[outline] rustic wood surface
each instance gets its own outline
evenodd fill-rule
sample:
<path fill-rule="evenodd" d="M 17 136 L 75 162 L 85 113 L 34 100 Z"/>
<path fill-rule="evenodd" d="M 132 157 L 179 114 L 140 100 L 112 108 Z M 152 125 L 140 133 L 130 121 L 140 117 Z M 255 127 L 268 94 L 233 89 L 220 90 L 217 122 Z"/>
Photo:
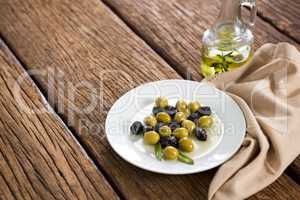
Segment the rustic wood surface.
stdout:
<path fill-rule="evenodd" d="M 190 72 L 194 80 L 200 80 L 199 69 L 199 65 L 202 33 L 209 28 L 217 17 L 221 4 L 221 0 L 187 0 L 189 1 L 175 0 L 166 1 L 154 0 L 149 1 L 147 0 L 102 0 L 111 8 L 136 32 L 171 65 L 182 75 L 188 78 Z M 256 23 L 254 32 L 255 36 L 255 49 L 268 42 L 273 42 L 286 41 L 294 43 L 291 39 L 286 36 L 258 17 Z"/>
<path fill-rule="evenodd" d="M 296 41 L 300 44 L 300 0 L 259 0 L 257 1 L 258 7 L 258 14 L 270 23 L 272 24 L 282 32 L 290 36 Z"/>
<path fill-rule="evenodd" d="M 300 196 L 298 188 L 299 186 L 289 187 L 295 183 L 293 182 L 292 184 L 291 179 L 284 174 L 275 182 L 277 183 L 273 184 L 262 191 L 257 193 L 257 194 L 249 198 L 249 200 L 255 200 L 253 199 L 264 200 L 271 200 L 275 199 L 277 200 L 281 199 L 282 200 L 286 200 L 295 199 L 295 200 L 299 199 Z M 279 193 L 279 197 L 278 195 Z"/>
<path fill-rule="evenodd" d="M 32 0 L 25 1 L 17 0 L 1 1 L 0 12 L 0 32 L 7 43 L 28 70 L 35 69 L 43 70 L 32 75 L 50 102 L 66 123 L 74 132 L 82 144 L 121 197 L 128 199 L 162 199 L 166 198 L 175 199 L 206 199 L 207 189 L 214 171 L 185 176 L 169 176 L 155 174 L 141 170 L 125 162 L 112 151 L 104 137 L 104 123 L 107 111 L 116 99 L 130 89 L 142 83 L 160 79 L 181 78 L 162 58 L 166 59 L 172 66 L 182 74 L 185 74 L 184 67 L 190 66 L 196 79 L 200 78 L 197 71 L 199 51 L 199 46 L 196 41 L 202 36 L 195 32 L 201 33 L 209 24 L 210 20 L 203 17 L 204 22 L 198 22 L 201 7 L 194 6 L 199 10 L 198 17 L 192 20 L 193 27 L 188 19 L 190 14 L 180 10 L 181 6 L 174 11 L 179 15 L 172 20 L 178 21 L 172 24 L 160 13 L 157 23 L 161 23 L 154 27 L 145 19 L 153 17 L 156 21 L 154 8 L 154 16 L 149 15 L 149 2 L 140 2 L 148 9 L 133 13 L 130 7 L 125 9 L 132 15 L 143 16 L 143 24 L 130 23 L 131 30 L 110 10 L 98 0 L 87 0 L 83 2 L 79 0 L 44 1 Z M 283 175 L 273 184 L 250 199 L 299 199 L 300 189 L 298 185 L 287 176 Z M 257 32 L 260 36 L 259 42 L 284 40 L 289 41 L 284 35 L 277 33 L 273 27 L 266 24 L 264 29 Z M 159 55 L 154 52 L 144 41 L 135 34 L 132 30 L 136 31 Z M 53 87 L 48 88 L 49 78 L 55 79 Z M 147 28 L 147 34 L 140 30 L 137 25 Z M 95 97 L 97 103 L 87 110 Z M 168 3 L 164 1 L 159 1 L 157 7 Z M 179 23 L 181 21 L 186 21 L 189 26 Z M 163 23 L 167 30 L 160 30 Z M 163 38 L 164 33 L 172 39 Z M 84 85 L 77 85 L 83 82 L 87 83 Z M 189 1 L 198 5 L 196 1 Z M 132 5 L 134 9 L 140 7 Z M 176 28 L 173 33 L 172 26 Z M 216 10 L 213 6 L 209 9 Z M 196 26 L 196 31 L 191 28 Z M 266 23 L 260 20 L 260 24 Z M 163 40 L 168 40 L 164 44 Z"/>
<path fill-rule="evenodd" d="M 37 88 L 20 65 L 0 40 L 0 127 L 1 131 L 0 136 L 0 199 L 4 200 L 15 199 L 68 199 L 72 200 L 77 199 L 118 199 L 118 197 L 111 187 L 80 146 L 70 132 L 54 112 L 49 106 Z"/>

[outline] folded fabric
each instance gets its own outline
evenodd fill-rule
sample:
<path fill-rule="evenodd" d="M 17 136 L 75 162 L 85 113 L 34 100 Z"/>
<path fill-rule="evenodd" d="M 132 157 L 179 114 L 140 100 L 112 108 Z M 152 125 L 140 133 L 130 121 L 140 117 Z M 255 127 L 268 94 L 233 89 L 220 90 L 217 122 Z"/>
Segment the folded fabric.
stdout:
<path fill-rule="evenodd" d="M 244 113 L 247 125 L 247 133 L 244 141 L 239 151 L 229 160 L 220 167 L 214 177 L 210 185 L 208 198 L 215 200 L 237 200 L 244 199 L 258 192 L 276 180 L 293 160 L 300 154 L 300 54 L 294 46 L 286 43 L 281 43 L 277 44 L 266 44 L 257 50 L 250 62 L 241 68 L 221 74 L 211 80 L 204 80 L 227 92 L 237 102 Z"/>

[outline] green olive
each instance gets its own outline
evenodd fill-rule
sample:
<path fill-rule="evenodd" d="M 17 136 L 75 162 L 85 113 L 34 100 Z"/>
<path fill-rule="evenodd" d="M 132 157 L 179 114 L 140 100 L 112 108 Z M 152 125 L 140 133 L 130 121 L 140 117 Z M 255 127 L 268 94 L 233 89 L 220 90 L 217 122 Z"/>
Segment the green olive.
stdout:
<path fill-rule="evenodd" d="M 164 108 L 168 106 L 168 99 L 165 97 L 158 97 L 157 99 L 156 97 L 155 104 L 156 106 L 162 108 Z"/>
<path fill-rule="evenodd" d="M 180 127 L 182 128 L 176 128 L 173 132 L 174 136 L 179 139 L 186 137 L 188 137 L 189 133 L 188 135 L 188 130 L 186 128 Z"/>
<path fill-rule="evenodd" d="M 189 109 L 187 108 L 184 110 L 181 111 L 186 115 L 184 116 L 189 116 L 191 113 Z"/>
<path fill-rule="evenodd" d="M 188 152 L 192 152 L 194 148 L 194 144 L 193 144 L 192 140 L 185 137 L 185 138 L 180 139 L 179 142 L 179 148 L 183 151 Z"/>
<path fill-rule="evenodd" d="M 171 146 L 168 146 L 164 149 L 163 154 L 165 159 L 169 160 L 173 160 L 177 159 L 178 155 L 179 154 L 177 149 L 175 147 Z"/>
<path fill-rule="evenodd" d="M 198 109 L 202 106 L 201 105 L 200 103 L 196 101 L 193 101 L 188 104 L 188 109 L 189 109 L 191 113 L 196 112 L 198 110 L 200 110 Z"/>
<path fill-rule="evenodd" d="M 183 100 L 178 100 L 176 104 L 176 107 L 178 111 L 184 112 L 187 108 L 187 103 Z"/>
<path fill-rule="evenodd" d="M 163 126 L 159 129 L 159 133 L 161 137 L 166 137 L 171 135 L 172 133 L 171 128 L 167 126 Z"/>
<path fill-rule="evenodd" d="M 177 112 L 174 117 L 174 120 L 178 122 L 179 123 L 183 122 L 182 121 L 186 119 L 186 117 L 185 113 L 181 112 Z"/>
<path fill-rule="evenodd" d="M 148 116 L 144 118 L 144 123 L 149 126 L 152 127 L 154 127 L 157 123 L 157 121 L 155 117 L 153 116 Z"/>
<path fill-rule="evenodd" d="M 189 133 L 193 133 L 192 132 L 196 126 L 194 122 L 190 120 L 184 120 L 182 123 L 182 127 L 186 128 L 187 129 Z"/>
<path fill-rule="evenodd" d="M 213 118 L 210 116 L 203 116 L 199 118 L 198 123 L 200 127 L 204 128 L 208 128 L 212 126 L 213 122 Z"/>
<path fill-rule="evenodd" d="M 144 135 L 144 141 L 145 143 L 153 145 L 157 143 L 158 141 L 159 143 L 160 138 L 159 134 L 157 132 L 153 131 L 147 131 L 149 132 L 145 132 Z"/>
<path fill-rule="evenodd" d="M 165 112 L 159 112 L 158 114 L 157 112 L 156 118 L 158 122 L 169 123 L 171 122 L 171 118 L 170 115 L 169 115 Z"/>

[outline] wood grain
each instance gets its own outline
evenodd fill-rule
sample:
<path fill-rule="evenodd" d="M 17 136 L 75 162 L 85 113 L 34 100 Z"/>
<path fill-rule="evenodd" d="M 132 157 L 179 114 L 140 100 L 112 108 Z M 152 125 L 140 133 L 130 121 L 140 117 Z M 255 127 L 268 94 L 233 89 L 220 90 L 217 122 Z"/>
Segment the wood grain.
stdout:
<path fill-rule="evenodd" d="M 292 37 L 299 43 L 300 43 L 300 22 L 299 18 L 300 14 L 300 1 L 298 0 L 259 0 L 257 1 L 258 7 L 258 12 L 261 17 L 262 17 L 270 23 L 275 26 L 282 32 Z"/>
<path fill-rule="evenodd" d="M 154 49 L 171 64 L 179 73 L 188 78 L 192 75 L 192 79 L 200 80 L 199 69 L 201 42 L 203 32 L 211 26 L 217 17 L 221 4 L 221 0 L 188 0 L 184 1 L 180 0 L 171 0 L 167 1 L 153 0 L 150 1 L 146 0 L 102 0 L 108 5 L 134 30 Z M 282 34 L 270 25 L 258 17 L 256 23 L 254 32 L 255 36 L 255 49 L 266 43 L 271 42 L 275 43 L 281 41 L 285 41 L 293 43 L 293 41 L 286 36 Z"/>
<path fill-rule="evenodd" d="M 94 165 L 66 127 L 50 107 L 30 78 L 4 45 L 0 40 L 0 127 L 1 131 L 0 136 L 0 199 L 6 200 L 13 199 L 68 199 L 72 200 L 77 199 L 118 199 L 118 197 L 105 179 Z"/>
<path fill-rule="evenodd" d="M 104 136 L 104 123 L 107 112 L 114 102 L 123 94 L 130 89 L 142 83 L 161 79 L 180 78 L 178 74 L 148 46 L 127 27 L 123 22 L 98 0 L 88 0 L 84 1 L 74 0 L 32 1 L 12 0 L 1 3 L 0 12 L 0 32 L 28 69 L 38 69 L 41 73 L 32 74 L 43 89 L 51 103 L 77 135 L 86 148 L 101 168 L 110 178 L 113 184 L 119 189 L 121 194 L 127 199 L 206 199 L 208 186 L 214 171 L 185 176 L 170 176 L 154 174 L 137 168 L 125 162 L 114 153 L 109 146 Z M 298 186 L 284 175 L 285 184 L 285 190 L 291 193 L 291 199 L 298 199 L 300 191 Z M 280 191 L 274 190 L 270 187 L 262 192 L 267 196 L 275 195 L 279 200 L 286 196 Z M 49 87 L 49 78 L 55 78 L 53 87 Z M 80 87 L 75 87 L 78 83 L 86 82 Z M 275 187 L 279 187 L 280 183 L 276 182 Z M 89 107 L 96 98 L 96 103 Z"/>
<path fill-rule="evenodd" d="M 299 191 L 299 186 L 294 183 L 286 174 L 283 174 L 275 183 L 255 195 L 254 195 L 248 199 L 251 200 L 256 200 L 254 199 L 261 200 L 274 200 L 274 199 L 278 200 L 282 200 L 299 199 L 300 196 Z M 294 185 L 294 187 L 289 187 L 292 185 Z M 279 194 L 280 192 L 280 195 L 276 195 Z"/>

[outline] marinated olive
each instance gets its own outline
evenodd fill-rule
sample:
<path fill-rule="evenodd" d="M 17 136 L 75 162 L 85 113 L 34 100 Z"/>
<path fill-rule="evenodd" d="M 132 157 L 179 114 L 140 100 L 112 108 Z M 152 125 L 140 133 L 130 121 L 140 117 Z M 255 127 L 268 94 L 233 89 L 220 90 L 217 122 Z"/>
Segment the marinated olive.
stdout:
<path fill-rule="evenodd" d="M 145 116 L 144 123 L 147 125 L 153 127 L 156 125 L 157 121 L 155 117 L 153 116 L 147 116 L 146 118 Z"/>
<path fill-rule="evenodd" d="M 161 137 L 166 137 L 171 135 L 172 133 L 171 128 L 167 126 L 163 126 L 159 129 L 159 133 Z"/>
<path fill-rule="evenodd" d="M 154 131 L 159 132 L 159 129 L 166 124 L 162 122 L 159 122 L 155 125 L 154 130 Z"/>
<path fill-rule="evenodd" d="M 199 119 L 200 116 L 198 112 L 194 112 L 190 114 L 187 119 L 195 122 L 195 121 Z"/>
<path fill-rule="evenodd" d="M 169 123 L 171 122 L 171 119 L 170 115 L 169 115 L 165 112 L 159 112 L 156 116 L 156 118 L 158 122 Z"/>
<path fill-rule="evenodd" d="M 201 106 L 201 104 L 200 103 L 196 101 L 193 101 L 188 104 L 188 109 L 189 109 L 191 113 L 196 112 Z"/>
<path fill-rule="evenodd" d="M 198 123 L 200 127 L 204 128 L 208 128 L 212 126 L 213 122 L 213 121 L 212 117 L 208 116 L 203 116 L 199 118 Z"/>
<path fill-rule="evenodd" d="M 181 139 L 181 138 L 188 137 L 188 130 L 185 128 L 182 127 L 180 128 L 175 129 L 173 133 L 176 138 Z"/>
<path fill-rule="evenodd" d="M 159 143 L 160 141 L 160 143 L 163 149 L 164 148 L 167 146 L 172 146 L 178 148 L 178 139 L 174 136 L 169 136 L 167 137 L 161 137 Z"/>
<path fill-rule="evenodd" d="M 179 148 L 183 151 L 188 152 L 192 152 L 194 148 L 194 145 L 191 139 L 185 138 L 183 138 L 179 140 Z"/>
<path fill-rule="evenodd" d="M 205 106 L 201 107 L 200 110 L 199 108 L 197 112 L 198 112 L 200 116 L 207 116 L 211 115 L 211 108 L 207 106 Z"/>
<path fill-rule="evenodd" d="M 164 108 L 168 106 L 168 99 L 165 97 L 158 97 L 157 99 L 156 97 L 155 104 L 156 106 L 162 108 Z"/>
<path fill-rule="evenodd" d="M 173 132 L 176 128 L 180 128 L 180 124 L 178 122 L 174 121 L 170 122 L 168 125 L 171 129 Z"/>
<path fill-rule="evenodd" d="M 189 109 L 187 107 L 186 109 L 181 111 L 187 116 L 189 116 L 191 114 Z"/>
<path fill-rule="evenodd" d="M 176 104 L 176 106 L 177 110 L 182 112 L 186 110 L 187 108 L 187 103 L 183 100 L 178 100 Z"/>
<path fill-rule="evenodd" d="M 144 127 L 142 123 L 138 121 L 136 121 L 131 125 L 130 130 L 133 135 L 138 135 L 143 133 L 144 131 Z"/>
<path fill-rule="evenodd" d="M 153 145 L 157 143 L 158 141 L 159 143 L 160 138 L 159 134 L 157 132 L 153 131 L 147 131 L 149 132 L 145 132 L 144 135 L 144 141 L 145 143 Z"/>
<path fill-rule="evenodd" d="M 182 123 L 182 127 L 186 128 L 190 134 L 191 133 L 192 133 L 193 130 L 196 126 L 194 122 L 190 120 L 184 120 Z"/>
<path fill-rule="evenodd" d="M 186 115 L 182 112 L 177 112 L 174 117 L 174 120 L 179 123 L 180 123 L 186 119 Z"/>
<path fill-rule="evenodd" d="M 163 152 L 164 154 L 164 158 L 168 160 L 173 160 L 177 159 L 178 155 L 178 151 L 175 147 L 171 146 L 167 146 L 164 150 Z"/>
<path fill-rule="evenodd" d="M 173 106 L 169 106 L 165 107 L 165 112 L 171 116 L 172 117 L 174 117 L 175 113 L 176 115 L 177 109 Z"/>
<path fill-rule="evenodd" d="M 197 138 L 198 139 L 202 141 L 206 141 L 207 139 L 207 135 L 205 129 L 197 127 L 197 128 L 194 129 L 194 133 Z"/>
<path fill-rule="evenodd" d="M 154 116 L 158 113 L 160 112 L 164 112 L 165 110 L 163 108 L 157 107 L 153 107 L 152 112 L 152 113 Z"/>

